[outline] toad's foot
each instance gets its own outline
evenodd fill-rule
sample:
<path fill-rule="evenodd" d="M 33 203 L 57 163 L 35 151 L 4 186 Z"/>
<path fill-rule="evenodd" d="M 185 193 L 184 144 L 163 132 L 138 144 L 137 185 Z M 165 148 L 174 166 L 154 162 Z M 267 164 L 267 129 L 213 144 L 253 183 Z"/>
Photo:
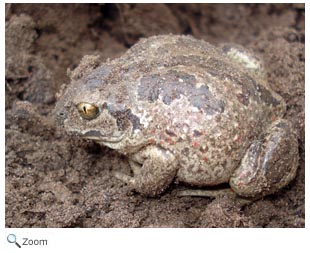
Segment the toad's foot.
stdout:
<path fill-rule="evenodd" d="M 132 156 L 133 161 L 130 162 L 130 164 L 134 173 L 133 177 L 120 173 L 115 173 L 116 177 L 127 184 L 140 193 L 147 196 L 154 196 L 158 195 L 164 191 L 169 185 L 175 176 L 177 171 L 177 162 L 173 154 L 168 151 L 163 149 L 156 146 L 149 146 Z"/>
<path fill-rule="evenodd" d="M 183 190 L 178 193 L 178 196 L 192 196 L 205 197 L 216 198 L 216 197 L 228 195 L 229 196 L 235 197 L 236 193 L 235 193 L 230 189 L 222 189 L 214 190 L 196 189 L 191 189 L 189 190 Z"/>
<path fill-rule="evenodd" d="M 235 200 L 241 205 L 246 205 L 250 204 L 257 199 L 251 198 L 243 198 L 237 195 L 233 190 L 229 188 L 229 189 L 208 190 L 201 189 L 187 190 L 180 191 L 177 196 L 184 197 L 188 196 L 193 197 L 202 197 L 215 198 L 220 197 L 227 196 Z"/>
<path fill-rule="evenodd" d="M 281 119 L 274 122 L 268 130 L 263 140 L 261 141 L 256 141 L 251 144 L 242 160 L 240 165 L 236 170 L 232 176 L 229 183 L 232 188 L 239 196 L 250 197 L 264 196 L 272 193 L 288 184 L 295 176 L 298 165 L 298 144 L 297 137 L 293 131 L 290 124 L 285 120 Z"/>

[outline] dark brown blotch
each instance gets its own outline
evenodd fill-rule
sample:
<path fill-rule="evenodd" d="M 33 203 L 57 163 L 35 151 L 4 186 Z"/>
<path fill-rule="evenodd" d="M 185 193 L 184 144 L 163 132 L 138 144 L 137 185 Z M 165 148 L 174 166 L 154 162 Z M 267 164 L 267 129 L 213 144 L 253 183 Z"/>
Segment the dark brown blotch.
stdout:
<path fill-rule="evenodd" d="M 166 129 L 165 131 L 167 135 L 171 136 L 172 137 L 177 137 L 177 136 L 173 131 Z"/>
<path fill-rule="evenodd" d="M 202 134 L 200 131 L 196 130 L 193 131 L 193 136 L 196 137 L 200 137 Z"/>
<path fill-rule="evenodd" d="M 206 153 L 208 150 L 208 146 L 202 146 L 198 149 L 203 153 Z"/>
<path fill-rule="evenodd" d="M 111 116 L 113 116 L 116 120 L 117 125 L 119 130 L 122 131 L 129 127 L 130 121 L 134 130 L 137 129 L 142 129 L 142 124 L 140 123 L 140 119 L 135 115 L 134 115 L 130 109 L 118 108 L 115 106 L 110 105 L 106 105 L 107 109 Z"/>
<path fill-rule="evenodd" d="M 189 148 L 184 148 L 181 152 L 184 156 L 188 156 L 189 154 Z"/>
<path fill-rule="evenodd" d="M 225 105 L 224 102 L 215 98 L 209 89 L 207 85 L 200 86 L 199 88 L 196 88 L 197 81 L 195 76 L 179 71 L 173 70 L 163 75 L 159 74 L 154 74 L 149 76 L 145 76 L 141 79 L 141 83 L 138 88 L 138 94 L 140 100 L 147 100 L 153 102 L 157 100 L 161 95 L 163 103 L 170 105 L 174 99 L 179 99 L 183 95 L 188 98 L 189 102 L 195 107 L 204 111 L 206 114 L 211 115 L 224 112 Z"/>

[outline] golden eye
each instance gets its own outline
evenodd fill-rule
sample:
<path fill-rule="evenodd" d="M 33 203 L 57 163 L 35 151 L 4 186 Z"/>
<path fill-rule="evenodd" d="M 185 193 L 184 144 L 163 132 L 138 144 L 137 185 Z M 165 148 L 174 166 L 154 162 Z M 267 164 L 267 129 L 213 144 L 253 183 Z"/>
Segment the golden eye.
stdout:
<path fill-rule="evenodd" d="M 99 108 L 96 106 L 89 103 L 83 102 L 81 102 L 76 105 L 76 106 L 78 110 L 81 117 L 85 119 L 90 120 L 96 118 L 99 114 Z"/>

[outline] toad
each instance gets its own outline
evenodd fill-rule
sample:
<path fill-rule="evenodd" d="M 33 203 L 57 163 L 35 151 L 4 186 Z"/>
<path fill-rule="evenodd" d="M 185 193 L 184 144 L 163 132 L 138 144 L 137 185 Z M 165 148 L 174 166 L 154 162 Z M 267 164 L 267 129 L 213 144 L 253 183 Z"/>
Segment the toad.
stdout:
<path fill-rule="evenodd" d="M 298 146 L 297 137 L 288 121 L 282 118 L 287 107 L 283 98 L 272 90 L 268 85 L 262 60 L 250 51 L 240 46 L 227 44 L 216 47 L 202 40 L 197 40 L 191 36 L 169 35 L 160 35 L 141 40 L 133 46 L 122 56 L 102 63 L 97 56 L 84 56 L 80 65 L 71 75 L 71 84 L 64 89 L 55 108 L 57 121 L 68 133 L 98 142 L 127 156 L 132 170 L 132 175 L 120 173 L 114 175 L 142 195 L 155 196 L 160 194 L 174 181 L 181 182 L 196 187 L 204 187 L 228 183 L 235 194 L 242 197 L 260 197 L 273 193 L 288 184 L 295 176 L 298 164 Z M 194 189 L 189 195 L 195 195 Z"/>

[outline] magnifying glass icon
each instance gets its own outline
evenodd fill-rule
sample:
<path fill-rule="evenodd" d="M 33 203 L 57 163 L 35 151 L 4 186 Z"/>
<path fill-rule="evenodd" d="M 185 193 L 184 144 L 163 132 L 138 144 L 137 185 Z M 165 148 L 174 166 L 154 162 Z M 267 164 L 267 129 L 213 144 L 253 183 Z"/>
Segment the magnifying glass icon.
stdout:
<path fill-rule="evenodd" d="M 21 247 L 16 241 L 16 235 L 14 234 L 9 234 L 7 237 L 7 241 L 10 243 L 14 243 L 17 247 L 21 248 Z"/>

